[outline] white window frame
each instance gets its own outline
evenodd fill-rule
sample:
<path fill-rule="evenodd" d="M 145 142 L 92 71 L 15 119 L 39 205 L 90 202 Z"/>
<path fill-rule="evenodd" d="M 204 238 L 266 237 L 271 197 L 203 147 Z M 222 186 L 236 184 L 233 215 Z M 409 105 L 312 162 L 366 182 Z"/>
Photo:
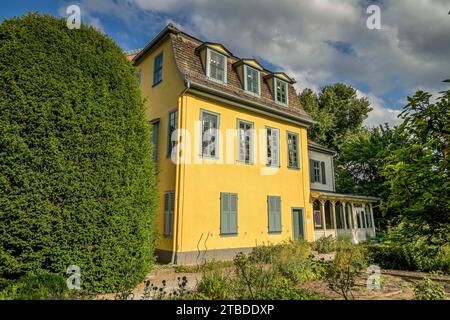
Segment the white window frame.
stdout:
<path fill-rule="evenodd" d="M 237 119 L 237 156 L 238 154 L 237 160 L 239 163 L 248 164 L 254 164 L 254 123 L 252 122 L 240 119 Z M 250 133 L 250 140 L 249 153 L 250 151 L 249 158 L 249 162 L 240 159 L 240 148 L 241 134 L 240 125 L 241 123 L 250 125 L 251 126 Z"/>
<path fill-rule="evenodd" d="M 219 151 L 220 143 L 219 145 L 220 131 L 220 114 L 215 112 L 209 111 L 201 108 L 200 113 L 200 136 L 199 155 L 201 158 L 214 159 L 219 159 Z M 206 114 L 212 115 L 217 117 L 217 134 L 215 144 L 215 148 L 216 152 L 215 156 L 205 155 L 203 153 L 203 115 Z"/>
<path fill-rule="evenodd" d="M 274 80 L 274 93 L 275 101 L 280 104 L 283 105 L 288 105 L 289 103 L 289 86 L 287 82 L 282 80 L 275 77 Z M 284 103 L 278 100 L 277 82 L 284 83 L 286 87 L 286 102 Z"/>
<path fill-rule="evenodd" d="M 206 74 L 209 79 L 216 82 L 223 84 L 227 84 L 227 56 L 218 52 L 218 51 L 207 48 L 206 57 Z M 217 54 L 223 57 L 224 59 L 224 80 L 222 81 L 211 77 L 210 72 L 211 71 L 210 64 L 211 52 L 214 52 L 214 54 Z"/>
<path fill-rule="evenodd" d="M 248 93 L 256 96 L 260 96 L 261 92 L 260 78 L 260 74 L 259 70 L 244 64 L 244 90 Z M 248 90 L 248 81 L 247 83 L 248 77 L 248 69 L 252 69 L 251 70 L 256 72 L 257 73 L 258 85 L 258 89 L 256 93 L 252 91 Z"/>
<path fill-rule="evenodd" d="M 266 143 L 266 148 L 265 152 L 266 156 L 266 165 L 269 167 L 280 167 L 281 160 L 280 157 L 280 131 L 279 129 L 267 126 L 265 127 L 266 131 L 266 135 L 265 139 Z M 274 164 L 273 165 L 273 160 L 271 164 L 268 164 L 267 151 L 268 151 L 267 138 L 268 130 L 275 131 L 278 133 L 278 142 L 277 155 L 278 163 Z M 271 148 L 273 148 L 273 147 L 271 143 Z M 273 149 L 272 150 L 271 149 L 273 155 Z"/>

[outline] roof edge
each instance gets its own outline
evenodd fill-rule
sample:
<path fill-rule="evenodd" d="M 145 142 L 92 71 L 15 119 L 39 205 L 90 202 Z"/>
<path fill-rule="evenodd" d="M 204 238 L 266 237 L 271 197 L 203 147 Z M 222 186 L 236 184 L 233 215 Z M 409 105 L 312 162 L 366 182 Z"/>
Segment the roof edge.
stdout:
<path fill-rule="evenodd" d="M 281 118 L 285 120 L 291 121 L 304 126 L 308 127 L 317 122 L 311 119 L 306 119 L 302 117 L 296 115 L 290 114 L 281 110 L 278 110 L 257 102 L 248 100 L 222 91 L 217 89 L 214 89 L 204 85 L 188 80 L 186 80 L 185 85 L 188 90 L 192 89 L 205 92 L 222 99 L 232 102 L 234 101 L 241 105 L 247 106 L 254 110 L 261 112 L 266 113 L 270 116 Z"/>
<path fill-rule="evenodd" d="M 164 38 L 167 34 L 172 33 L 177 34 L 182 32 L 171 23 L 169 23 L 163 30 L 144 47 L 133 59 L 134 62 L 137 62 L 143 58 L 151 49 L 154 45 Z"/>

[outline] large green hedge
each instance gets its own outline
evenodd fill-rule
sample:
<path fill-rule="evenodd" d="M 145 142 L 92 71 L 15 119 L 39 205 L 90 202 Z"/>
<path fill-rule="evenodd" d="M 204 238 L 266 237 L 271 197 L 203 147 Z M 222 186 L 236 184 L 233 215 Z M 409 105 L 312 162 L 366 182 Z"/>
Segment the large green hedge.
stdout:
<path fill-rule="evenodd" d="M 133 284 L 142 279 L 154 261 L 156 188 L 155 170 L 151 157 L 150 127 L 146 120 L 144 107 L 136 81 L 136 71 L 126 59 L 121 50 L 111 39 L 91 27 L 83 26 L 78 30 L 68 30 L 65 19 L 29 14 L 23 17 L 4 21 L 0 26 L 0 277 L 15 278 L 32 271 L 43 270 L 63 274 L 70 264 L 80 266 L 82 286 L 88 290 L 100 292 L 116 290 L 126 284 Z"/>

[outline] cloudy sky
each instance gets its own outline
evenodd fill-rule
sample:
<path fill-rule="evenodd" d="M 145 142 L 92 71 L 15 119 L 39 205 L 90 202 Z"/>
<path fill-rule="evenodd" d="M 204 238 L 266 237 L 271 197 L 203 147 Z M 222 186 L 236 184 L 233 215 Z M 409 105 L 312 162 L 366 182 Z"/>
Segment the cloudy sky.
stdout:
<path fill-rule="evenodd" d="M 74 4 L 80 5 L 82 22 L 93 25 L 110 36 L 125 50 L 141 48 L 169 22 L 173 22 L 185 31 L 205 40 L 223 43 L 235 56 L 256 58 L 272 71 L 283 70 L 296 79 L 298 91 L 307 87 L 317 90 L 322 86 L 339 82 L 344 82 L 357 88 L 360 95 L 368 98 L 374 108 L 366 122 L 367 127 L 386 122 L 393 124 L 398 123 L 397 113 L 405 103 L 407 96 L 420 89 L 435 93 L 445 88 L 441 81 L 450 77 L 450 0 L 392 0 L 388 1 L 350 0 L 216 0 L 83 0 L 79 1 L 51 0 L 17 0 L 0 3 L 0 20 L 31 11 L 45 12 L 59 16 L 66 16 L 67 5 Z M 368 29 L 366 23 L 371 14 L 366 11 L 369 5 L 378 5 L 381 10 L 381 29 Z"/>

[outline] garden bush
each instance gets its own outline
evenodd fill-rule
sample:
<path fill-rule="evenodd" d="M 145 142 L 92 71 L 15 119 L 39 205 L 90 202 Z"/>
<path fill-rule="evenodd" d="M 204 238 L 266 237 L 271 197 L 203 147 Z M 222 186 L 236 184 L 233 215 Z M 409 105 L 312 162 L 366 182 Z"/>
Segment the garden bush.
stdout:
<path fill-rule="evenodd" d="M 367 261 L 364 246 L 349 244 L 347 246 L 341 245 L 337 250 L 333 261 L 327 264 L 326 271 L 326 280 L 329 288 L 342 296 L 347 301 L 351 295 L 352 299 L 353 297 L 352 291 L 356 284 L 357 278 L 360 276 L 367 266 Z"/>
<path fill-rule="evenodd" d="M 365 245 L 370 260 L 374 263 L 385 269 L 392 269 L 429 272 L 440 272 L 446 274 L 450 274 L 450 246 L 436 247 L 432 247 L 420 241 L 418 242 L 399 245 L 395 244 Z"/>
<path fill-rule="evenodd" d="M 44 270 L 63 275 L 70 264 L 81 267 L 81 286 L 89 291 L 114 291 L 126 281 L 137 284 L 145 275 L 154 261 L 156 184 L 149 125 L 146 120 L 144 107 L 136 79 L 136 70 L 127 60 L 122 51 L 111 39 L 93 28 L 82 25 L 80 29 L 68 30 L 65 20 L 36 14 L 29 14 L 23 17 L 3 20 L 0 29 L 0 277 L 17 278 L 31 271 Z"/>
<path fill-rule="evenodd" d="M 234 264 L 235 270 L 234 274 L 225 274 L 218 271 L 207 272 L 196 287 L 201 298 L 216 299 L 220 299 L 283 300 L 293 299 L 298 300 L 304 300 L 319 299 L 318 296 L 298 287 L 287 278 L 281 274 L 269 264 L 263 263 L 241 253 L 236 256 L 234 260 Z"/>
<path fill-rule="evenodd" d="M 414 294 L 414 298 L 417 300 L 445 300 L 446 296 L 446 293 L 443 285 L 428 278 L 423 280 L 418 281 L 413 284 Z"/>
<path fill-rule="evenodd" d="M 28 274 L 18 279 L 6 281 L 3 282 L 8 284 L 0 289 L 0 300 L 58 300 L 67 299 L 73 296 L 67 287 L 65 279 L 60 275 L 41 271 Z"/>
<path fill-rule="evenodd" d="M 313 250 L 314 250 L 321 254 L 324 253 L 328 253 L 332 252 L 336 250 L 336 240 L 333 236 L 329 236 L 320 238 L 313 243 Z"/>

